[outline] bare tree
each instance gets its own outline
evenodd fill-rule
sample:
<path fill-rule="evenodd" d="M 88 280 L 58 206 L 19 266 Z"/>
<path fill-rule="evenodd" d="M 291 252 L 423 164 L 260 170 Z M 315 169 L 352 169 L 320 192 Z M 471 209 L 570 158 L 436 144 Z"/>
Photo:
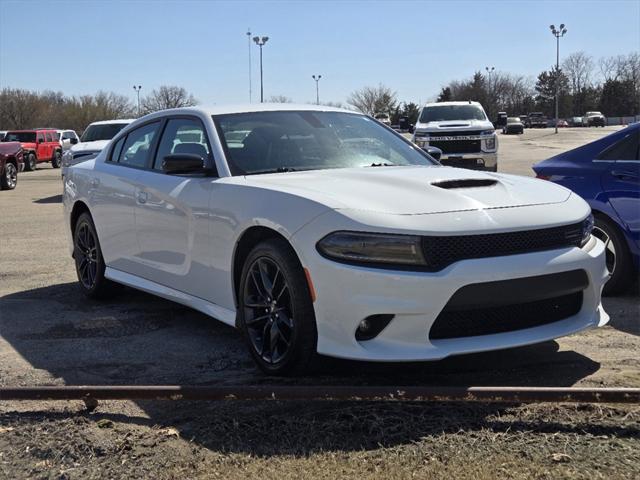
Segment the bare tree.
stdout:
<path fill-rule="evenodd" d="M 580 93 L 591 84 L 591 74 L 594 67 L 592 57 L 581 51 L 570 54 L 563 62 L 562 67 L 563 71 L 568 78 L 570 83 L 571 93 L 575 95 Z"/>
<path fill-rule="evenodd" d="M 398 101 L 396 96 L 396 92 L 381 84 L 377 87 L 366 87 L 352 93 L 346 101 L 360 111 L 369 115 L 373 115 L 377 113 L 383 113 L 390 114 L 396 110 L 398 106 Z"/>
<path fill-rule="evenodd" d="M 141 101 L 141 109 L 144 114 L 166 109 L 188 107 L 197 105 L 197 100 L 182 87 L 174 86 L 161 86 L 158 90 L 154 90 Z"/>
<path fill-rule="evenodd" d="M 271 103 L 293 103 L 292 99 L 286 96 L 282 95 L 274 95 L 270 97 L 268 101 Z"/>

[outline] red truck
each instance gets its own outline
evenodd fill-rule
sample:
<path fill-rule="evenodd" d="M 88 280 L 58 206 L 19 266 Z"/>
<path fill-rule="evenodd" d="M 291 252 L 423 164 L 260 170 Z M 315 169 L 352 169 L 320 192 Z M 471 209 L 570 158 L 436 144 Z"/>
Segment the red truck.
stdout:
<path fill-rule="evenodd" d="M 10 190 L 15 188 L 17 183 L 17 178 L 18 172 L 23 170 L 24 166 L 22 148 L 20 142 L 2 142 L 0 145 L 0 189 L 5 190 Z"/>
<path fill-rule="evenodd" d="M 20 130 L 8 131 L 5 135 L 3 142 L 20 142 L 23 151 L 25 162 L 25 171 L 35 170 L 37 163 L 51 162 L 53 168 L 59 168 L 61 163 L 62 155 L 62 148 L 58 139 L 56 130 L 52 129 L 35 129 L 31 130 Z"/>

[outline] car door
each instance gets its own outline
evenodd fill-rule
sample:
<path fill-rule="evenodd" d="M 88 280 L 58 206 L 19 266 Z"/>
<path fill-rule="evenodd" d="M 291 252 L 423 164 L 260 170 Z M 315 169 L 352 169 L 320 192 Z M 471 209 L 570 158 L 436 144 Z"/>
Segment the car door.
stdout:
<path fill-rule="evenodd" d="M 120 137 L 109 147 L 104 160 L 97 159 L 93 170 L 88 172 L 95 172 L 93 177 L 87 180 L 90 185 L 91 206 L 105 262 L 108 267 L 128 273 L 135 274 L 136 256 L 140 252 L 135 229 L 135 190 L 138 177 L 147 164 L 151 149 L 157 136 L 161 122 L 155 121 L 141 126 Z M 85 172 L 82 168 L 79 172 Z"/>
<path fill-rule="evenodd" d="M 597 161 L 607 163 L 601 178 L 602 185 L 612 207 L 620 218 L 637 237 L 640 233 L 640 160 L 639 156 L 640 142 L 640 129 L 635 129 L 607 149 L 599 155 Z"/>
<path fill-rule="evenodd" d="M 49 160 L 53 157 L 56 141 L 55 133 L 54 133 L 50 131 L 45 132 L 46 149 L 46 153 L 44 159 Z"/>
<path fill-rule="evenodd" d="M 36 155 L 39 162 L 46 160 L 46 152 L 47 150 L 44 131 L 38 131 L 36 137 Z"/>
<path fill-rule="evenodd" d="M 208 258 L 209 244 L 209 197 L 214 177 L 202 173 L 179 175 L 165 173 L 162 168 L 162 161 L 166 155 L 183 153 L 199 155 L 209 167 L 214 165 L 211 149 L 203 123 L 196 117 L 180 116 L 167 118 L 152 162 L 147 170 L 142 171 L 137 181 L 135 218 L 137 235 L 140 251 L 136 258 L 136 271 L 139 276 L 180 291 L 206 299 L 211 299 Z"/>

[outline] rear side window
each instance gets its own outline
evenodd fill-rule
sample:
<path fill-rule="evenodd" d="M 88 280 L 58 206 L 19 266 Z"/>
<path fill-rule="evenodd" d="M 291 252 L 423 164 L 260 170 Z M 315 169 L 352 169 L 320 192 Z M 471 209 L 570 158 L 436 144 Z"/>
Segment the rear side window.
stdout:
<path fill-rule="evenodd" d="M 633 132 L 611 146 L 597 158 L 601 160 L 618 161 L 631 161 L 638 160 L 638 152 L 640 145 L 640 132 Z"/>
<path fill-rule="evenodd" d="M 54 142 L 52 134 L 50 132 L 46 132 L 45 134 L 46 142 Z"/>
<path fill-rule="evenodd" d="M 206 163 L 210 155 L 210 152 L 205 131 L 202 124 L 199 120 L 187 118 L 175 118 L 168 121 L 164 130 L 155 159 L 153 168 L 156 170 L 161 170 L 164 157 L 171 154 L 190 154 L 199 155 Z"/>
<path fill-rule="evenodd" d="M 161 122 L 154 122 L 138 128 L 128 133 L 122 152 L 119 157 L 119 163 L 141 168 L 146 166 L 152 147 L 156 135 Z"/>

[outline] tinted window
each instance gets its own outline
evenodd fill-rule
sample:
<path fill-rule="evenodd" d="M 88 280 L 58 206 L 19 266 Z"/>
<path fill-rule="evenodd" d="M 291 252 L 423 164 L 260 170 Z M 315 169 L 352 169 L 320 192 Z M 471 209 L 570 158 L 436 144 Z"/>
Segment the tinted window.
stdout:
<path fill-rule="evenodd" d="M 65 131 L 63 134 L 64 138 L 70 139 L 75 138 L 76 138 L 76 135 L 71 131 Z"/>
<path fill-rule="evenodd" d="M 26 143 L 32 143 L 36 141 L 36 136 L 35 132 L 7 132 L 3 140 L 5 142 L 11 142 L 16 141 Z"/>
<path fill-rule="evenodd" d="M 80 140 L 82 142 L 88 142 L 102 140 L 110 140 L 123 128 L 129 124 L 127 123 L 116 123 L 112 124 L 105 124 L 91 125 L 84 131 Z"/>
<path fill-rule="evenodd" d="M 433 165 L 430 159 L 411 144 L 370 118 L 361 115 L 337 112 L 293 111 L 273 111 L 222 115 L 214 117 L 229 160 L 230 169 L 234 175 L 253 174 L 274 171 L 306 170 L 391 165 Z"/>
<path fill-rule="evenodd" d="M 44 138 L 45 138 L 43 134 L 42 133 L 38 133 L 37 136 L 37 141 L 40 142 L 44 142 Z"/>
<path fill-rule="evenodd" d="M 469 105 L 446 105 L 425 107 L 422 111 L 419 122 L 424 123 L 435 121 L 468 120 L 485 120 L 486 116 L 480 107 L 471 104 Z"/>
<path fill-rule="evenodd" d="M 145 167 L 153 144 L 153 140 L 157 132 L 159 126 L 159 122 L 155 122 L 141 127 L 128 133 L 121 155 L 119 157 L 119 163 L 139 167 Z"/>
<path fill-rule="evenodd" d="M 602 160 L 618 160 L 623 161 L 638 160 L 638 152 L 640 141 L 640 132 L 633 132 L 623 138 L 604 151 L 598 158 Z"/>
<path fill-rule="evenodd" d="M 154 169 L 161 170 L 163 158 L 167 155 L 183 153 L 200 155 L 207 162 L 210 153 L 206 135 L 201 122 L 195 119 L 172 119 L 167 122 L 162 138 L 160 142 L 154 164 Z"/>
<path fill-rule="evenodd" d="M 46 132 L 45 134 L 46 142 L 51 142 L 53 141 L 53 137 L 51 133 L 50 132 Z"/>
<path fill-rule="evenodd" d="M 110 159 L 113 162 L 118 162 L 122 149 L 124 143 L 126 139 L 126 136 L 123 136 L 123 137 L 119 139 L 113 147 Z"/>

